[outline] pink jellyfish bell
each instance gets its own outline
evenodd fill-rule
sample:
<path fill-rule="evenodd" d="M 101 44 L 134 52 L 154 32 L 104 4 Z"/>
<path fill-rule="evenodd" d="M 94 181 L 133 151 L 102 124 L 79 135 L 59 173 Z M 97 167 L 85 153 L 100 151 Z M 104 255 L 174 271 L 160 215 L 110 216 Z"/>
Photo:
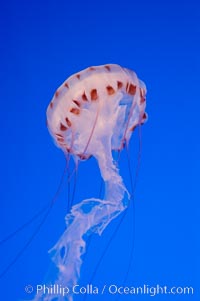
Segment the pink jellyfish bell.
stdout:
<path fill-rule="evenodd" d="M 120 67 L 119 65 L 110 64 L 110 65 L 97 66 L 88 68 L 70 77 L 57 89 L 52 100 L 49 105 L 47 111 L 47 122 L 48 128 L 57 146 L 61 148 L 65 154 L 71 153 L 76 159 L 88 159 L 91 155 L 98 159 L 99 164 L 104 165 L 101 169 L 102 176 L 111 166 L 108 164 L 112 161 L 111 150 L 117 150 L 122 149 L 124 142 L 129 140 L 134 129 L 137 125 L 143 123 L 147 118 L 145 111 L 146 104 L 145 100 L 146 88 L 143 82 L 139 80 L 134 72 L 128 69 Z"/>
<path fill-rule="evenodd" d="M 108 224 L 127 207 L 129 195 L 125 187 L 122 179 L 112 157 L 112 150 L 121 150 L 129 140 L 136 126 L 144 123 L 147 119 L 147 115 L 145 112 L 146 102 L 145 98 L 146 92 L 145 84 L 141 81 L 133 71 L 114 64 L 98 66 L 88 68 L 68 78 L 57 90 L 47 109 L 47 123 L 49 131 L 58 147 L 61 148 L 65 155 L 72 155 L 76 161 L 86 159 L 91 156 L 95 157 L 98 163 L 101 175 L 105 183 L 105 194 L 104 199 L 93 198 L 84 200 L 72 207 L 71 212 L 67 214 L 66 219 L 67 228 L 57 243 L 52 249 L 52 258 L 58 269 L 57 279 L 52 283 L 65 286 L 69 288 L 69 292 L 65 298 L 65 300 L 73 301 L 73 287 L 77 282 L 80 276 L 80 270 L 82 262 L 81 256 L 85 251 L 86 247 L 86 243 L 83 237 L 88 233 L 95 232 L 100 235 Z M 59 296 L 37 294 L 34 300 L 39 300 L 52 301 L 57 297 L 59 301 Z"/>

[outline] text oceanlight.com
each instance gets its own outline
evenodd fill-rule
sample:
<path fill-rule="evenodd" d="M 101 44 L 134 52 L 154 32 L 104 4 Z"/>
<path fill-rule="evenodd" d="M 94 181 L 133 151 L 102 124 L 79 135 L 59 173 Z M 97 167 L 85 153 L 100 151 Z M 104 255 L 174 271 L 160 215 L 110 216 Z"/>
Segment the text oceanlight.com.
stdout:
<path fill-rule="evenodd" d="M 71 294 L 78 295 L 98 295 L 102 294 L 119 295 L 148 295 L 152 297 L 158 295 L 166 294 L 175 295 L 194 295 L 194 288 L 190 286 L 170 286 L 172 287 L 166 285 L 162 286 L 158 284 L 156 285 L 151 285 L 145 284 L 141 286 L 122 286 L 114 284 L 108 284 L 110 285 L 105 284 L 102 286 L 97 286 L 90 284 L 83 286 L 79 285 L 75 285 L 71 287 L 64 286 L 56 284 L 57 285 L 49 285 L 41 284 L 37 285 L 35 289 L 30 285 L 25 286 L 25 290 L 28 294 L 33 292 L 40 295 L 51 295 L 60 296 L 73 295 Z"/>

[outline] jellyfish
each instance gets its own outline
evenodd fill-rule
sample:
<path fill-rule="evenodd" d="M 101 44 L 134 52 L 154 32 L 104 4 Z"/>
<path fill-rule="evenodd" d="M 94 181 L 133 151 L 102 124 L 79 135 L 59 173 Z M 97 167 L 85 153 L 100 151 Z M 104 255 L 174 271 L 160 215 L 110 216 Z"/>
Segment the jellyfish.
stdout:
<path fill-rule="evenodd" d="M 82 262 L 82 256 L 86 251 L 86 242 L 85 237 L 95 233 L 101 235 L 110 222 L 123 212 L 127 208 L 130 196 L 119 173 L 119 170 L 113 158 L 113 152 L 122 150 L 129 141 L 134 130 L 137 126 L 143 124 L 147 119 L 147 113 L 145 112 L 146 102 L 145 96 L 146 92 L 145 84 L 141 81 L 133 71 L 115 64 L 108 64 L 106 65 L 90 67 L 71 76 L 57 89 L 47 109 L 47 127 L 56 145 L 62 150 L 66 157 L 72 156 L 77 164 L 83 160 L 88 160 L 92 155 L 96 160 L 98 164 L 101 176 L 105 185 L 105 194 L 103 200 L 95 197 L 86 199 L 72 206 L 71 210 L 66 214 L 66 230 L 55 245 L 50 251 L 53 261 L 58 271 L 56 278 L 52 284 L 57 284 L 69 288 L 69 293 L 61 299 L 73 301 L 73 294 L 72 287 L 78 283 Z M 41 300 L 46 301 L 61 300 L 59 295 L 45 295 L 41 293 L 36 295 L 34 300 Z"/>

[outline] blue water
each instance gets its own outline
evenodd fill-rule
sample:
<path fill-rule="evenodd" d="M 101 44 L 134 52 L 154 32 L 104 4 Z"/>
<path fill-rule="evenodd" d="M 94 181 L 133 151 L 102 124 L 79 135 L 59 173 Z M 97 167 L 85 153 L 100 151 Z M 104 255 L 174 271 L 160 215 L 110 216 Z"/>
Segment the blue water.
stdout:
<path fill-rule="evenodd" d="M 147 111 L 150 119 L 142 128 L 142 155 L 135 197 L 134 207 L 130 207 L 118 231 L 113 238 L 92 281 L 94 285 L 101 287 L 113 284 L 128 286 L 190 286 L 194 288 L 194 295 L 155 295 L 156 300 L 199 300 L 199 254 L 200 250 L 199 235 L 199 171 L 200 167 L 199 114 L 200 27 L 199 4 L 194 0 L 188 2 L 170 1 L 166 2 L 152 1 L 98 1 L 17 1 L 13 1 L 2 3 L 0 12 L 1 52 L 0 80 L 1 84 L 1 150 L 0 165 L 1 183 L 0 187 L 1 203 L 1 237 L 4 237 L 33 216 L 41 208 L 51 200 L 57 189 L 65 164 L 64 155 L 54 145 L 46 127 L 46 109 L 57 87 L 70 75 L 89 66 L 110 63 L 116 63 L 134 70 L 147 86 Z M 21 299 L 31 299 L 34 295 L 25 293 L 24 286 L 43 284 L 50 262 L 47 252 L 56 242 L 65 228 L 67 184 L 60 195 L 45 224 L 30 246 L 17 262 L 1 280 L 1 301 L 17 301 Z M 81 164 L 78 174 L 75 202 L 88 197 L 98 197 L 101 182 L 96 161 L 92 159 Z M 81 284 L 85 285 L 89 282 L 106 245 L 120 221 L 120 216 L 105 231 L 101 237 L 95 236 L 91 241 L 83 266 Z M 36 227 L 37 221 L 0 248 L 2 271 L 25 243 Z M 130 145 L 131 167 L 134 176 L 137 160 L 138 136 L 136 132 Z M 130 189 L 130 183 L 126 153 L 121 156 L 121 171 L 126 183 Z M 152 300 L 150 294 L 136 296 L 130 295 L 120 295 L 119 300 Z M 116 300 L 116 296 L 107 293 L 106 295 L 88 295 L 87 300 Z M 131 270 L 124 284 L 124 278 L 130 262 L 130 252 L 133 242 L 134 246 Z M 74 300 L 83 300 L 83 296 L 78 295 Z"/>

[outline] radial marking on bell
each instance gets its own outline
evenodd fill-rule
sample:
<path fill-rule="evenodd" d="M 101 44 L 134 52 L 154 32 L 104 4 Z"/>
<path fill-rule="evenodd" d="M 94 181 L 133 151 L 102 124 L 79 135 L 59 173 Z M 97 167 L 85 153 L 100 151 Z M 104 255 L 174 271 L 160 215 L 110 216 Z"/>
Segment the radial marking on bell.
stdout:
<path fill-rule="evenodd" d="M 85 91 L 82 95 L 82 100 L 84 101 L 88 101 L 88 99 L 85 93 Z"/>
<path fill-rule="evenodd" d="M 69 127 L 71 127 L 72 124 L 68 117 L 65 118 L 65 119 L 68 126 Z"/>
<path fill-rule="evenodd" d="M 55 135 L 58 137 L 62 138 L 64 137 L 60 134 L 56 133 Z"/>
<path fill-rule="evenodd" d="M 80 74 L 76 74 L 76 76 L 79 80 L 80 78 Z"/>
<path fill-rule="evenodd" d="M 64 85 L 66 88 L 69 88 L 69 86 L 67 82 L 65 82 Z"/>
<path fill-rule="evenodd" d="M 91 71 L 95 71 L 97 69 L 93 67 L 90 67 L 89 70 Z"/>
<path fill-rule="evenodd" d="M 109 65 L 105 65 L 104 67 L 109 71 L 111 71 L 111 69 Z"/>
<path fill-rule="evenodd" d="M 147 119 L 147 115 L 145 111 L 142 118 L 144 119 L 142 120 L 145 120 Z"/>
<path fill-rule="evenodd" d="M 53 106 L 53 102 L 50 103 L 50 107 L 52 110 Z"/>
<path fill-rule="evenodd" d="M 97 100 L 98 96 L 97 91 L 96 89 L 92 89 L 90 92 L 91 100 L 93 101 Z"/>
<path fill-rule="evenodd" d="M 76 108 L 72 108 L 71 107 L 70 112 L 76 115 L 79 115 L 80 113 L 80 109 Z"/>
<path fill-rule="evenodd" d="M 128 91 L 127 89 L 128 94 L 133 95 L 135 95 L 136 91 L 136 86 L 132 84 L 131 83 L 128 87 Z"/>
<path fill-rule="evenodd" d="M 142 96 L 141 96 L 140 100 L 140 104 L 143 104 L 146 100 L 146 98 Z"/>
<path fill-rule="evenodd" d="M 146 100 L 145 94 L 145 90 L 141 88 L 140 89 L 140 104 L 143 104 Z"/>
<path fill-rule="evenodd" d="M 79 108 L 81 106 L 80 102 L 76 100 L 73 100 L 73 101 Z"/>
<path fill-rule="evenodd" d="M 55 97 L 58 97 L 59 96 L 59 92 L 58 89 L 55 93 Z"/>
<path fill-rule="evenodd" d="M 140 96 L 142 97 L 143 96 L 144 97 L 146 93 L 145 94 L 145 89 L 141 88 L 140 89 Z"/>
<path fill-rule="evenodd" d="M 123 87 L 123 83 L 121 81 L 117 81 L 117 85 L 118 89 L 121 89 Z"/>
<path fill-rule="evenodd" d="M 114 88 L 112 86 L 108 86 L 106 87 L 108 95 L 113 95 L 115 92 Z"/>
<path fill-rule="evenodd" d="M 142 118 L 141 124 L 144 124 L 147 118 L 147 115 L 145 111 Z"/>
<path fill-rule="evenodd" d="M 57 138 L 57 141 L 60 142 L 64 142 L 64 138 Z"/>
<path fill-rule="evenodd" d="M 62 131 L 66 131 L 67 129 L 67 127 L 61 123 L 60 124 L 60 130 Z"/>

